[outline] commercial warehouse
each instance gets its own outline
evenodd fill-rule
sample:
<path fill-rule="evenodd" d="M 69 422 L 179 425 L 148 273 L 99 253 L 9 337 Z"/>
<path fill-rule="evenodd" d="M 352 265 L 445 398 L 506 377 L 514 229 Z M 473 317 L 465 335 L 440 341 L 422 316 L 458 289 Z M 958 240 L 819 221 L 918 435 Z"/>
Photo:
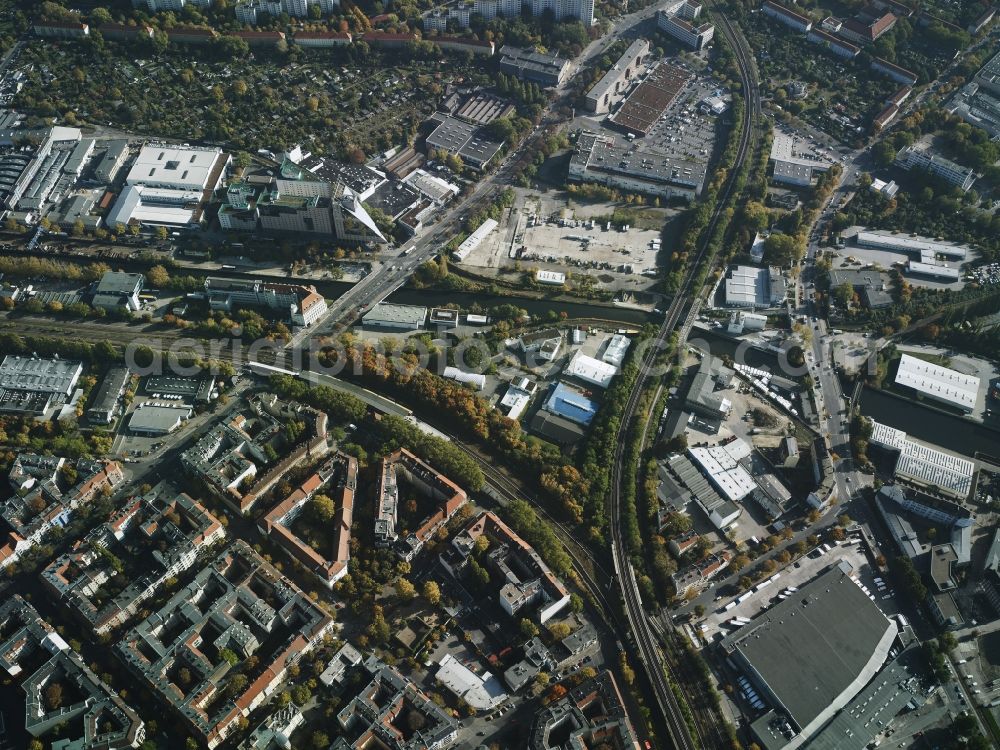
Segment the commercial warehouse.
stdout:
<path fill-rule="evenodd" d="M 610 120 L 630 132 L 643 136 L 647 135 L 652 127 L 679 95 L 692 77 L 689 72 L 679 67 L 666 63 L 662 63 L 650 71 L 646 78 L 629 96 L 619 110 Z"/>
<path fill-rule="evenodd" d="M 978 377 L 961 373 L 955 370 L 937 365 L 907 354 L 902 354 L 894 383 L 913 389 L 922 395 L 949 405 L 968 413 L 975 408 L 981 381 Z"/>
<path fill-rule="evenodd" d="M 362 322 L 365 326 L 406 330 L 419 330 L 423 326 L 427 316 L 427 308 L 417 306 L 380 303 L 362 317 Z"/>
<path fill-rule="evenodd" d="M 782 600 L 721 641 L 720 645 L 732 666 L 746 675 L 771 710 L 752 723 L 752 730 L 761 745 L 768 750 L 794 750 L 810 740 L 879 673 L 886 661 L 897 634 L 896 625 L 885 616 L 851 576 L 854 569 L 843 559 L 806 585 L 801 585 L 795 595 Z"/>
<path fill-rule="evenodd" d="M 936 263 L 911 261 L 907 263 L 906 270 L 908 274 L 928 277 L 934 279 L 953 283 L 959 281 L 961 277 L 960 271 L 961 270 Z"/>
<path fill-rule="evenodd" d="M 899 453 L 895 468 L 896 475 L 927 486 L 933 485 L 940 491 L 961 499 L 968 495 L 971 488 L 975 467 L 972 461 L 911 440 L 906 433 L 873 420 L 870 444 Z"/>
<path fill-rule="evenodd" d="M 889 250 L 909 253 L 919 257 L 921 261 L 933 260 L 938 255 L 954 260 L 967 260 L 967 249 L 953 244 L 935 241 L 920 237 L 913 237 L 895 234 L 887 234 L 865 231 L 859 231 L 856 237 L 857 244 L 864 247 Z"/>
<path fill-rule="evenodd" d="M 586 97 L 586 105 L 588 110 L 598 114 L 607 112 L 617 101 L 619 94 L 627 88 L 630 82 L 638 72 L 639 68 L 650 49 L 649 42 L 642 38 L 633 42 L 612 68 L 591 88 Z"/>

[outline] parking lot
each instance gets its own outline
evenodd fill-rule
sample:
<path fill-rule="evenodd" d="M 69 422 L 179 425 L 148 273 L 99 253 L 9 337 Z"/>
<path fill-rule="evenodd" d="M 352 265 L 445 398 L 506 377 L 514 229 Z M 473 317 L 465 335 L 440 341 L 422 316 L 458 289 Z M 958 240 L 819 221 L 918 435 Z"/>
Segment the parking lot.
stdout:
<path fill-rule="evenodd" d="M 874 578 L 879 575 L 870 565 L 862 543 L 850 538 L 844 542 L 836 545 L 832 543 L 829 551 L 819 553 L 814 550 L 783 570 L 766 579 L 772 583 L 762 585 L 763 581 L 739 597 L 728 599 L 721 597 L 715 598 L 715 607 L 705 614 L 703 636 L 708 642 L 734 631 L 734 627 L 727 625 L 737 618 L 752 618 L 767 608 L 789 587 L 799 587 L 815 577 L 830 565 L 842 559 L 851 564 L 858 579 L 875 598 L 878 605 L 888 617 L 898 613 L 895 598 L 890 591 L 880 592 Z M 731 609 L 724 609 L 731 601 L 738 601 Z"/>

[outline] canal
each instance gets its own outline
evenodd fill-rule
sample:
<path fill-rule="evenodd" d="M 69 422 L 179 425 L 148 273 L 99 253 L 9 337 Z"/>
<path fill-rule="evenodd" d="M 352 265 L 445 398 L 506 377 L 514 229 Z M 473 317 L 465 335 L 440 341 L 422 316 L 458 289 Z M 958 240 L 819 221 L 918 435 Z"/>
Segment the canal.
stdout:
<path fill-rule="evenodd" d="M 887 425 L 904 431 L 914 438 L 973 458 L 977 452 L 1000 457 L 1000 431 L 955 415 L 951 415 L 883 391 L 865 387 L 860 398 L 860 410 L 865 416 Z"/>

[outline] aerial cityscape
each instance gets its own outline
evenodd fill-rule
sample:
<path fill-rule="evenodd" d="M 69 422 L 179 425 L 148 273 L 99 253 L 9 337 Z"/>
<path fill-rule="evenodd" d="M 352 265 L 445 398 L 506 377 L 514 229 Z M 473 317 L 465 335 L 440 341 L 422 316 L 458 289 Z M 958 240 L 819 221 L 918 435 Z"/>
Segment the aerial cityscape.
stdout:
<path fill-rule="evenodd" d="M 1000 747 L 1000 24 L 990 0 L 0 0 L 0 476 L 0 750 L 983 750 Z"/>

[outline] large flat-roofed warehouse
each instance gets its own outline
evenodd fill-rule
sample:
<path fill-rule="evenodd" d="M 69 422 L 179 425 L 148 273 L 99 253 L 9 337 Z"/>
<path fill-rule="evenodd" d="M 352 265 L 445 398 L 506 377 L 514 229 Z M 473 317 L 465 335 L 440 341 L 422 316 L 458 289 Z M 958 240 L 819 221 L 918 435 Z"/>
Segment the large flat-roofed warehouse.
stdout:
<path fill-rule="evenodd" d="M 980 386 L 980 378 L 937 365 L 904 353 L 900 359 L 895 381 L 896 384 L 911 388 L 923 396 L 949 405 L 967 413 L 971 412 L 975 407 Z"/>
<path fill-rule="evenodd" d="M 892 250 L 911 254 L 926 262 L 931 261 L 939 255 L 955 260 L 965 260 L 967 256 L 967 251 L 965 247 L 930 240 L 925 238 L 894 234 L 887 234 L 865 231 L 859 231 L 856 237 L 857 244 L 863 247 Z"/>
<path fill-rule="evenodd" d="M 691 74 L 680 67 L 666 63 L 662 63 L 650 71 L 647 77 L 629 96 L 619 110 L 611 119 L 616 124 L 635 134 L 645 136 L 656 122 L 681 92 L 691 78 Z"/>
<path fill-rule="evenodd" d="M 568 169 L 569 181 L 590 182 L 665 198 L 679 198 L 691 201 L 700 194 L 706 175 L 706 164 L 648 152 L 633 144 L 619 144 L 614 136 L 585 132 L 580 135 Z"/>
<path fill-rule="evenodd" d="M 75 387 L 83 369 L 81 362 L 7 355 L 0 364 L 0 411 L 39 414 L 47 412 L 51 407 L 64 403 Z"/>
<path fill-rule="evenodd" d="M 480 169 L 487 165 L 503 147 L 503 143 L 488 138 L 479 127 L 450 116 L 444 116 L 439 124 L 431 134 L 427 136 L 426 143 L 428 150 L 435 149 L 460 157 L 464 163 Z"/>
<path fill-rule="evenodd" d="M 724 281 L 725 305 L 732 307 L 769 307 L 782 303 L 787 293 L 785 281 L 778 267 L 761 268 L 750 266 L 734 266 Z"/>
<path fill-rule="evenodd" d="M 545 86 L 557 86 L 564 80 L 569 70 L 569 61 L 560 57 L 540 53 L 533 50 L 525 50 L 508 45 L 504 45 L 499 52 L 500 58 L 499 63 L 501 71 L 507 74 L 512 74 L 521 79 L 535 82 Z"/>
<path fill-rule="evenodd" d="M 840 561 L 796 592 L 755 617 L 751 622 L 719 642 L 731 664 L 749 679 L 757 693 L 772 709 L 751 724 L 754 735 L 765 750 L 794 750 L 807 742 L 866 686 L 882 669 L 897 634 L 896 625 L 885 616 L 851 576 L 852 568 L 846 561 Z"/>
<path fill-rule="evenodd" d="M 417 306 L 383 303 L 379 303 L 362 317 L 362 324 L 366 326 L 406 330 L 420 330 L 427 318 L 427 308 Z"/>

